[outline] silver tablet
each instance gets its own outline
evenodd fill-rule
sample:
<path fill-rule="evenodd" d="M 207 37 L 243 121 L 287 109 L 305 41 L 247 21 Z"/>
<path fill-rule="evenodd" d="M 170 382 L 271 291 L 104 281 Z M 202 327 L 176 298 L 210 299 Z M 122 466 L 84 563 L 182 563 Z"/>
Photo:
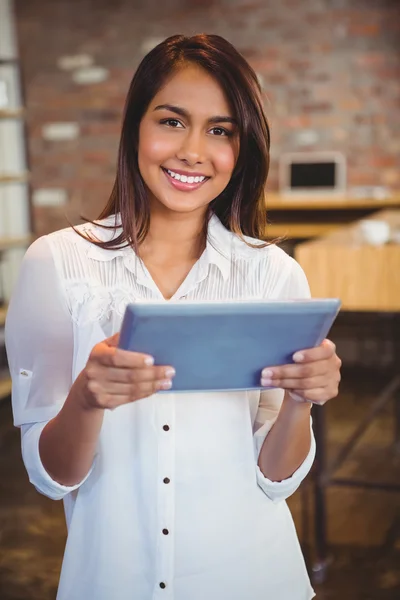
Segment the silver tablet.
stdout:
<path fill-rule="evenodd" d="M 293 354 L 297 351 L 319 345 L 327 335 L 340 309 L 340 301 L 336 299 L 313 299 L 300 301 L 203 302 L 199 303 L 184 301 L 174 302 L 136 303 L 128 305 L 122 325 L 119 344 L 122 349 L 151 354 L 155 359 L 155 363 L 161 365 L 172 365 L 176 370 L 172 391 L 236 390 L 260 388 L 260 376 L 263 368 L 271 366 L 291 363 Z"/>

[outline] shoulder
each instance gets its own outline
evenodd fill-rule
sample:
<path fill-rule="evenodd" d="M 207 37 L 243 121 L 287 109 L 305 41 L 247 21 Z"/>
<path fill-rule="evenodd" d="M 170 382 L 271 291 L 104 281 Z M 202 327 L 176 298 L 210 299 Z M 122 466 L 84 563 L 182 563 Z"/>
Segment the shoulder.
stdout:
<path fill-rule="evenodd" d="M 258 239 L 247 236 L 240 237 L 240 236 L 226 228 L 214 213 L 210 220 L 208 230 L 208 236 L 211 242 L 217 247 L 219 251 L 232 260 L 243 260 L 251 262 L 266 261 L 274 261 L 284 265 L 290 265 L 292 260 L 289 255 L 276 245 L 272 243 L 268 244 Z"/>
<path fill-rule="evenodd" d="M 310 296 L 306 277 L 300 265 L 280 247 L 274 243 L 266 244 L 262 241 L 248 236 L 241 237 L 225 228 L 218 218 L 213 216 L 209 229 L 209 235 L 213 244 L 235 271 L 246 277 L 250 285 L 251 280 L 257 282 L 264 297 L 284 299 L 285 298 L 302 298 Z"/>
<path fill-rule="evenodd" d="M 70 254 L 74 252 L 82 253 L 88 257 L 101 260 L 104 259 L 108 260 L 117 254 L 120 250 L 106 250 L 98 246 L 95 242 L 106 242 L 114 239 L 121 233 L 121 225 L 118 216 L 113 215 L 109 217 L 92 223 L 88 222 L 72 227 L 71 226 L 51 233 L 45 236 L 49 245 L 54 252 L 64 254 Z"/>
<path fill-rule="evenodd" d="M 90 244 L 91 240 L 98 241 L 108 241 L 117 236 L 121 229 L 120 220 L 114 215 L 110 216 L 110 217 L 92 222 L 86 222 L 73 227 L 71 226 L 55 231 L 45 236 L 50 243 L 57 243 L 58 241 L 65 240 L 71 243 L 81 243 L 81 240 Z"/>
<path fill-rule="evenodd" d="M 255 238 L 245 237 L 243 241 L 235 235 L 234 248 L 234 256 L 246 261 L 251 265 L 257 269 L 261 276 L 264 276 L 265 280 L 270 282 L 274 281 L 278 287 L 288 285 L 291 287 L 298 287 L 301 289 L 308 285 L 306 281 L 306 277 L 302 268 L 297 261 L 275 243 L 271 243 L 266 245 L 261 241 Z"/>
<path fill-rule="evenodd" d="M 268 268 L 279 269 L 282 276 L 294 270 L 297 271 L 301 269 L 297 262 L 275 243 L 266 243 L 261 240 L 247 236 L 242 237 L 228 230 L 221 222 L 215 214 L 210 219 L 208 230 L 208 236 L 211 243 L 219 252 L 232 262 L 244 261 L 253 266 L 258 264 L 262 268 L 268 266 Z"/>
<path fill-rule="evenodd" d="M 233 261 L 239 259 L 255 264 L 259 264 L 261 268 L 264 267 L 279 269 L 282 276 L 290 271 L 298 265 L 294 259 L 290 256 L 280 247 L 275 243 L 266 243 L 261 240 L 247 236 L 243 236 L 243 239 L 234 233 L 228 232 L 232 239 L 231 244 Z"/>

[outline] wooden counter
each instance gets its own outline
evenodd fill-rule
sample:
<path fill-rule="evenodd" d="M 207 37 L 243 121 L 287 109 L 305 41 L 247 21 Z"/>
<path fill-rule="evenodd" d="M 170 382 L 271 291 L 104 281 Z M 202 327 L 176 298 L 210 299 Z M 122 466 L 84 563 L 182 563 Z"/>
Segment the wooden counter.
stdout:
<path fill-rule="evenodd" d="M 269 225 L 266 232 L 267 239 L 285 238 L 289 240 L 303 240 L 323 236 L 346 224 L 368 216 L 375 212 L 385 208 L 400 207 L 400 193 L 394 194 L 390 197 L 380 200 L 373 198 L 331 197 L 314 196 L 295 197 L 283 196 L 275 192 L 269 192 L 266 197 L 266 206 Z"/>
<path fill-rule="evenodd" d="M 374 311 L 393 312 L 400 311 L 400 243 L 388 243 L 382 246 L 372 246 L 363 241 L 358 222 L 339 228 L 324 237 L 300 244 L 295 249 L 295 257 L 307 274 L 313 297 L 341 297 L 343 310 L 358 311 Z M 371 218 L 383 220 L 389 223 L 392 229 L 400 230 L 400 210 L 385 210 L 375 213 Z"/>
<path fill-rule="evenodd" d="M 334 210 L 378 210 L 390 207 L 400 207 L 400 193 L 397 193 L 385 199 L 379 200 L 375 198 L 353 198 L 350 196 L 346 197 L 318 196 L 313 197 L 311 196 L 297 197 L 283 196 L 274 192 L 267 193 L 266 198 L 266 207 L 268 212 L 269 210 L 276 211 L 302 211 L 321 210 L 325 211 Z"/>

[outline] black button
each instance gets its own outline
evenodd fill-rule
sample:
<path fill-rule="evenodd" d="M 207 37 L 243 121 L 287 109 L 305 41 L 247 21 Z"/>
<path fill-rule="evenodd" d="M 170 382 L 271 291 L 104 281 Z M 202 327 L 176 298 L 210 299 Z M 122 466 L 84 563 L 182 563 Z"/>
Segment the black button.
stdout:
<path fill-rule="evenodd" d="M 166 584 L 164 582 L 160 582 L 159 587 L 163 589 L 167 588 L 166 587 Z"/>
<path fill-rule="evenodd" d="M 164 535 L 168 535 L 169 534 L 169 530 L 164 528 L 162 531 L 162 532 Z"/>
<path fill-rule="evenodd" d="M 164 425 L 163 428 L 164 431 L 169 431 L 170 427 L 168 425 Z"/>
<path fill-rule="evenodd" d="M 170 479 L 167 477 L 163 479 L 163 481 L 165 484 L 169 484 L 170 483 Z"/>

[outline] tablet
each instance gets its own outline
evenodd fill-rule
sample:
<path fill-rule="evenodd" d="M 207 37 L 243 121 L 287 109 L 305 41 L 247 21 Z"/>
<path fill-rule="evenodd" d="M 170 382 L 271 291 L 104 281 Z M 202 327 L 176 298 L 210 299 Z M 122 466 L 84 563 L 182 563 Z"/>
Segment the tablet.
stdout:
<path fill-rule="evenodd" d="M 147 353 L 154 357 L 156 365 L 172 365 L 176 370 L 171 391 L 240 390 L 260 389 L 261 370 L 266 367 L 292 363 L 292 356 L 296 351 L 319 345 L 327 335 L 340 308 L 340 301 L 336 299 L 312 299 L 300 301 L 203 302 L 199 303 L 186 301 L 145 303 L 137 302 L 127 306 L 122 325 L 119 342 L 119 347 L 125 350 Z"/>

